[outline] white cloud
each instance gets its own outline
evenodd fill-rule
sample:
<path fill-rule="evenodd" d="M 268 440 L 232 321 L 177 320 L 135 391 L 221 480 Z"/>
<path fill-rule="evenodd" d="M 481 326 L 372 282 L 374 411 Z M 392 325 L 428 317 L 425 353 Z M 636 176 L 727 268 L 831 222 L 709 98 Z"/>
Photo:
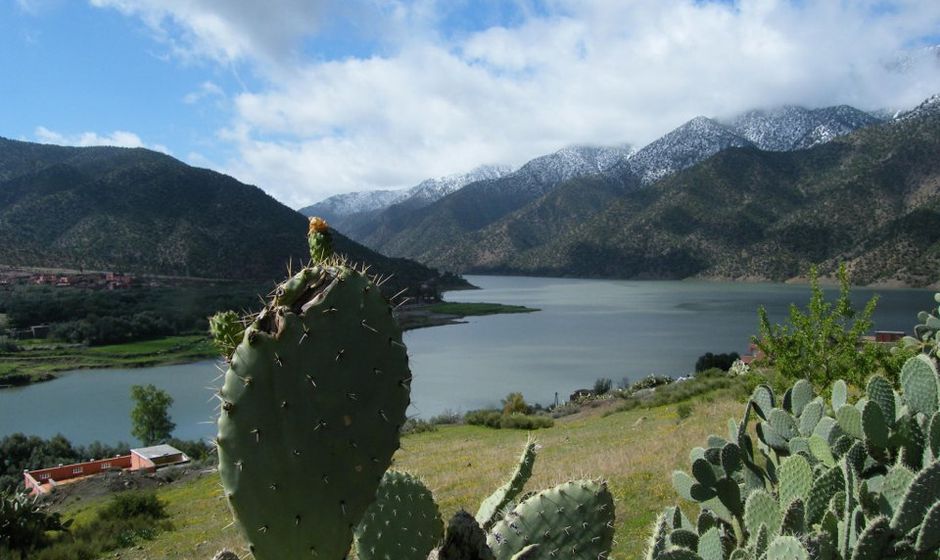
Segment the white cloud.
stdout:
<path fill-rule="evenodd" d="M 757 107 L 789 103 L 817 106 L 845 103 L 866 109 L 907 107 L 940 90 L 940 71 L 935 54 L 913 48 L 940 28 L 940 2 L 925 0 L 834 2 L 793 2 L 782 0 L 741 0 L 733 4 L 679 0 L 644 2 L 556 0 L 545 15 L 528 14 L 518 25 L 458 33 L 440 27 L 449 2 L 362 1 L 353 4 L 365 23 L 385 32 L 378 53 L 368 57 L 300 56 L 300 43 L 320 30 L 338 3 L 285 0 L 274 6 L 246 0 L 228 3 L 143 0 L 92 0 L 144 18 L 182 53 L 225 62 L 244 61 L 255 69 L 261 85 L 234 97 L 231 123 L 218 135 L 239 154 L 224 166 L 230 174 L 259 185 L 289 205 L 302 205 L 336 192 L 413 184 L 424 178 L 495 162 L 516 164 L 571 143 L 646 143 L 696 115 L 722 116 Z M 893 62 L 908 57 L 900 67 Z"/>
<path fill-rule="evenodd" d="M 41 143 L 84 147 L 93 146 L 109 146 L 135 148 L 143 147 L 168 154 L 172 153 L 165 145 L 159 144 L 148 145 L 136 134 L 131 132 L 118 130 L 102 135 L 95 132 L 83 132 L 75 134 L 65 134 L 51 130 L 43 126 L 38 126 L 35 131 L 35 140 Z"/>
<path fill-rule="evenodd" d="M 91 5 L 116 9 L 125 14 L 139 17 L 164 41 L 173 49 L 174 54 L 185 58 L 206 57 L 225 63 L 246 59 L 258 59 L 271 63 L 291 55 L 298 39 L 315 29 L 327 2 L 320 0 L 280 0 L 273 2 L 249 0 L 91 0 Z"/>
<path fill-rule="evenodd" d="M 186 94 L 183 98 L 183 102 L 187 104 L 195 104 L 207 98 L 216 97 L 224 97 L 225 94 L 221 87 L 210 81 L 205 81 L 195 90 Z"/>

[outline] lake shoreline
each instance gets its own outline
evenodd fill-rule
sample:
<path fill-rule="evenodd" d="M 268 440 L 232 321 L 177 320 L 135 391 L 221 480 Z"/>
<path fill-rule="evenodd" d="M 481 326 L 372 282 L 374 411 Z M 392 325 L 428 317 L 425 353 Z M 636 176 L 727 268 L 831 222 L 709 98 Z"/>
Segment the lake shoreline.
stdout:
<path fill-rule="evenodd" d="M 27 363 L 22 372 L 14 369 L 0 378 L 0 390 L 17 388 L 58 379 L 62 373 L 81 370 L 126 368 L 133 369 L 193 363 L 220 357 L 208 336 L 200 335 L 186 335 L 98 347 L 69 344 L 51 344 L 35 345 L 33 350 L 29 349 L 8 353 L 0 353 L 0 356 Z M 398 311 L 399 321 L 403 331 L 466 323 L 463 319 L 470 316 L 534 312 L 539 310 L 522 306 L 482 303 L 439 302 L 441 303 L 407 306 Z M 132 351 L 147 343 L 155 347 L 155 351 L 138 353 Z"/>

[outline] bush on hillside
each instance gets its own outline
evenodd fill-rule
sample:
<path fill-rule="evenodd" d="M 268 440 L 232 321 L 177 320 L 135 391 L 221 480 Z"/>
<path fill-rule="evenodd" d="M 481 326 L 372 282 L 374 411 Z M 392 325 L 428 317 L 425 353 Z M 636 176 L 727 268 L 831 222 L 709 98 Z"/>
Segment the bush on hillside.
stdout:
<path fill-rule="evenodd" d="M 516 392 L 508 394 L 502 401 L 502 410 L 504 414 L 514 414 L 518 413 L 527 414 L 531 413 L 531 409 L 524 399 L 522 393 Z"/>
<path fill-rule="evenodd" d="M 791 304 L 788 321 L 784 324 L 771 324 L 764 308 L 759 309 L 759 335 L 753 340 L 766 356 L 765 360 L 787 381 L 807 379 L 822 391 L 828 391 L 833 382 L 839 379 L 858 386 L 879 369 L 879 355 L 889 353 L 881 345 L 859 343 L 862 337 L 873 326 L 872 315 L 878 300 L 877 296 L 872 297 L 861 311 L 855 309 L 850 299 L 848 277 L 843 264 L 838 270 L 839 294 L 835 302 L 828 302 L 819 284 L 816 268 L 810 270 L 811 297 L 805 312 Z"/>
<path fill-rule="evenodd" d="M 548 416 L 517 413 L 513 414 L 504 414 L 497 410 L 484 410 L 469 411 L 464 417 L 464 422 L 469 425 L 474 425 L 483 426 L 496 429 L 516 429 L 531 430 L 552 427 L 554 423 L 552 418 Z"/>
<path fill-rule="evenodd" d="M 695 372 L 697 373 L 714 368 L 724 371 L 728 371 L 736 360 L 740 358 L 739 354 L 735 352 L 727 353 L 715 354 L 708 352 L 698 358 L 695 365 Z"/>
<path fill-rule="evenodd" d="M 607 393 L 611 390 L 612 386 L 612 380 L 608 378 L 598 378 L 594 383 L 593 390 L 595 395 L 599 396 L 603 395 Z"/>

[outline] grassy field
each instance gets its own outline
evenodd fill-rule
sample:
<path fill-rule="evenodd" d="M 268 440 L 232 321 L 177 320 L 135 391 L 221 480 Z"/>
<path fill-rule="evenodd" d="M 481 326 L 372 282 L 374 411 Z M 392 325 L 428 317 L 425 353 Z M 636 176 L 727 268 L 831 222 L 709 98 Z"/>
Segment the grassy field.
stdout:
<path fill-rule="evenodd" d="M 692 416 L 679 422 L 675 405 L 603 415 L 611 406 L 589 410 L 558 420 L 553 428 L 538 431 L 536 435 L 542 446 L 528 489 L 540 489 L 571 478 L 600 477 L 607 480 L 616 500 L 617 514 L 614 559 L 640 558 L 653 520 L 663 507 L 678 502 L 669 480 L 672 469 L 687 468 L 690 448 L 702 444 L 709 433 L 724 434 L 727 419 L 740 413 L 741 405 L 723 393 L 712 393 L 692 400 Z M 481 500 L 501 484 L 512 469 L 526 439 L 525 432 L 466 426 L 442 426 L 435 432 L 406 436 L 395 458 L 395 468 L 418 474 L 432 489 L 446 519 L 462 507 L 474 513 Z M 232 523 L 227 506 L 222 500 L 217 474 L 211 473 L 200 478 L 163 487 L 157 494 L 166 501 L 175 529 L 120 553 L 122 559 L 209 559 L 219 548 L 230 547 L 244 554 L 246 547 Z M 97 503 L 81 503 L 67 514 L 77 516 L 77 523 L 89 518 Z"/>
<path fill-rule="evenodd" d="M 90 347 L 81 345 L 32 340 L 16 341 L 21 349 L 13 352 L 0 352 L 0 384 L 21 384 L 53 378 L 57 372 L 78 369 L 101 368 L 130 368 L 189 362 L 217 356 L 217 352 L 208 338 L 203 335 L 183 335 L 130 343 Z"/>

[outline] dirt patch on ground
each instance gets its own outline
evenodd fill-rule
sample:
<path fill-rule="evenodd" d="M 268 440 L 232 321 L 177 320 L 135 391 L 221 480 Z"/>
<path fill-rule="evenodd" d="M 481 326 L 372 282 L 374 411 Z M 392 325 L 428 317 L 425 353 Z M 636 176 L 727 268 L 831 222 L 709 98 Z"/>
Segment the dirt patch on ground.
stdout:
<path fill-rule="evenodd" d="M 148 490 L 195 479 L 213 470 L 189 465 L 170 467 L 153 473 L 145 473 L 137 471 L 123 471 L 99 474 L 59 486 L 44 498 L 53 511 L 61 510 L 77 502 L 93 500 L 127 490 Z"/>

